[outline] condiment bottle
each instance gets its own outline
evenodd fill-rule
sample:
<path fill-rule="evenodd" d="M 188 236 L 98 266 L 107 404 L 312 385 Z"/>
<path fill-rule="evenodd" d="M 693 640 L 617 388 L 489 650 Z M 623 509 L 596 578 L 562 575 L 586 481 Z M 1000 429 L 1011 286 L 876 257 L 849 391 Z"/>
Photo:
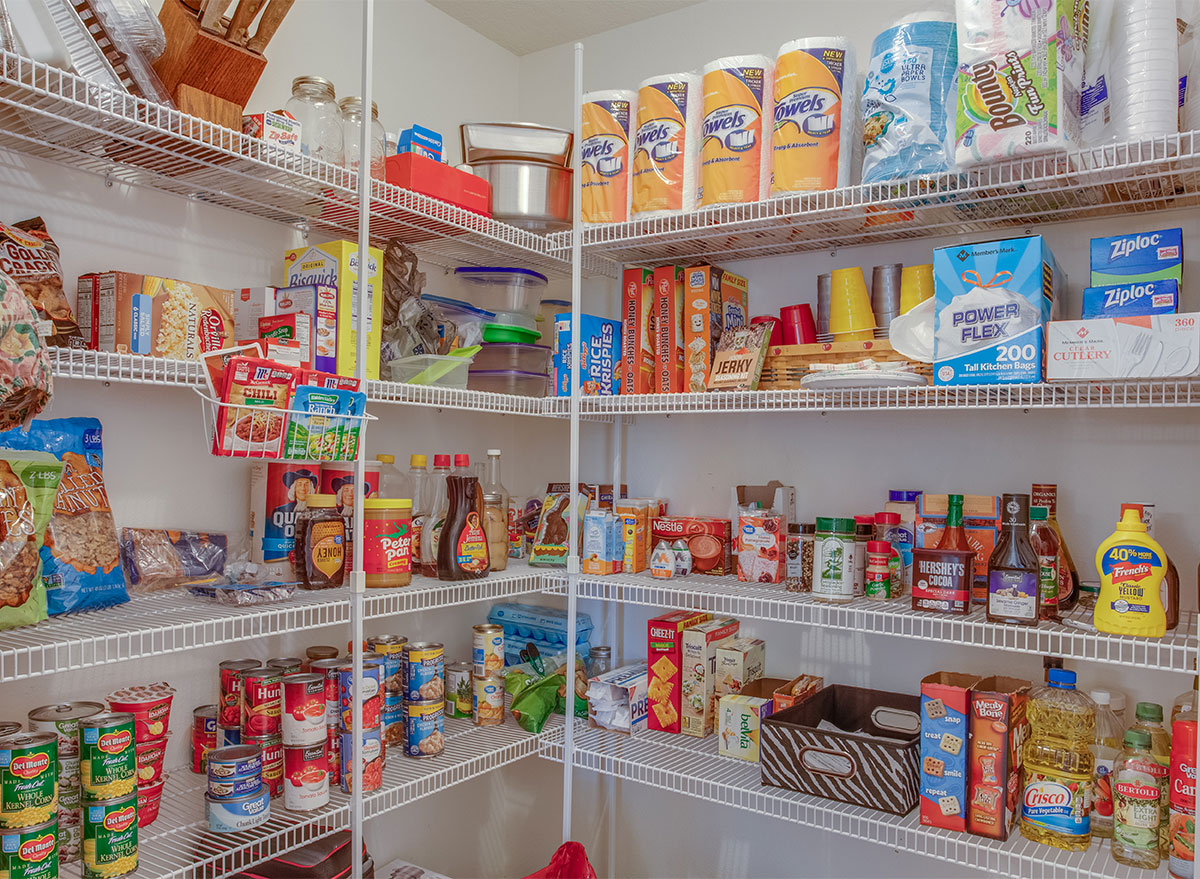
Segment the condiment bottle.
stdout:
<path fill-rule="evenodd" d="M 1092 793 L 1091 826 L 1093 835 L 1104 838 L 1111 838 L 1113 834 L 1113 809 L 1112 774 L 1115 762 L 1120 753 L 1122 745 L 1123 726 L 1111 709 L 1111 694 L 1108 690 L 1098 689 L 1091 691 L 1090 696 L 1096 704 L 1096 735 L 1091 748 L 1093 755 L 1094 765 L 1091 789 Z"/>
<path fill-rule="evenodd" d="M 650 562 L 651 573 L 653 578 L 668 579 L 675 575 L 675 554 L 667 540 L 660 540 L 651 553 Z"/>
<path fill-rule="evenodd" d="M 867 562 L 868 543 L 874 541 L 874 531 L 873 516 L 855 516 L 856 527 L 855 536 L 854 597 L 861 597 L 865 596 L 865 573 Z"/>
<path fill-rule="evenodd" d="M 1005 494 L 1002 498 L 1002 526 L 1000 536 L 988 562 L 988 593 L 987 616 L 988 621 L 1037 626 L 1039 614 L 1039 568 L 1037 556 L 1029 542 L 1028 525 L 1029 496 L 1022 494 Z"/>
<path fill-rule="evenodd" d="M 1059 574 L 1059 543 L 1057 535 L 1048 524 L 1048 509 L 1042 506 L 1031 506 L 1030 513 L 1029 539 L 1038 558 L 1039 570 L 1039 598 L 1040 602 L 1039 617 L 1047 620 L 1058 620 Z"/>
<path fill-rule="evenodd" d="M 419 573 L 433 577 L 437 576 L 438 545 L 440 534 L 448 509 L 447 478 L 450 473 L 450 463 L 451 459 L 449 454 L 435 454 L 433 470 L 428 481 L 426 500 L 421 503 L 423 514 L 420 519 L 420 523 L 414 525 L 414 530 L 421 529 Z"/>
<path fill-rule="evenodd" d="M 891 545 L 885 541 L 878 541 L 872 540 L 867 543 L 867 559 L 865 571 L 865 595 L 869 598 L 887 598 L 890 590 L 890 584 L 891 572 L 889 562 L 891 555 Z"/>
<path fill-rule="evenodd" d="M 1173 724 L 1178 715 L 1184 712 L 1197 710 L 1197 691 L 1200 686 L 1200 676 L 1194 676 L 1192 686 L 1177 696 L 1173 703 L 1170 717 Z M 1196 668 L 1196 662 L 1193 660 L 1193 667 Z"/>
<path fill-rule="evenodd" d="M 486 576 L 490 567 L 488 542 L 484 527 L 484 515 L 482 495 L 477 478 L 473 476 L 460 476 L 451 474 L 447 479 L 449 506 L 438 544 L 438 576 L 440 580 L 454 581 L 480 578 Z"/>
<path fill-rule="evenodd" d="M 1059 543 L 1059 557 L 1058 566 L 1059 586 L 1057 608 L 1060 614 L 1072 609 L 1078 601 L 1080 590 L 1080 578 L 1057 519 L 1057 484 L 1033 484 L 1031 493 L 1033 505 L 1047 507 L 1047 523 L 1057 536 Z"/>
<path fill-rule="evenodd" d="M 296 575 L 306 589 L 318 589 L 338 587 L 344 584 L 347 561 L 347 542 L 346 519 L 336 510 L 337 497 L 330 494 L 310 494 L 307 499 L 307 509 L 297 516 L 295 544 L 295 565 Z"/>
<path fill-rule="evenodd" d="M 1160 597 L 1166 618 L 1166 630 L 1173 630 L 1177 627 L 1179 619 L 1180 593 L 1179 575 L 1175 565 L 1168 555 L 1166 559 L 1167 569 L 1160 586 Z M 1121 505 L 1122 515 L 1127 507 L 1138 510 L 1148 536 L 1155 538 L 1155 504 L 1134 503 Z"/>
<path fill-rule="evenodd" d="M 1165 554 L 1160 544 L 1148 536 L 1137 509 L 1130 507 L 1125 509 L 1114 533 L 1104 540 L 1096 551 L 1095 564 L 1101 579 L 1101 593 L 1093 614 L 1094 625 L 1101 632 L 1161 638 L 1165 633 L 1166 616 L 1161 602 L 1160 583 L 1166 571 Z"/>
<path fill-rule="evenodd" d="M 956 494 L 947 495 L 947 510 L 946 523 L 936 548 L 921 548 L 914 551 L 912 602 L 913 609 L 965 615 L 971 610 L 974 574 L 975 551 L 968 543 L 963 524 L 964 495 Z"/>
<path fill-rule="evenodd" d="M 506 569 L 509 552 L 508 492 L 501 482 L 500 465 L 501 450 L 490 448 L 487 452 L 488 458 L 488 472 L 487 483 L 483 486 L 484 521 L 489 547 L 490 566 L 492 571 L 501 571 Z"/>
<path fill-rule="evenodd" d="M 428 502 L 431 483 L 431 475 L 427 470 L 427 456 L 423 454 L 411 454 L 410 459 L 410 468 L 408 473 L 411 478 L 412 495 L 408 495 L 412 501 L 412 568 L 414 573 L 419 572 L 422 559 L 420 547 L 421 536 L 427 512 L 424 505 Z"/>
<path fill-rule="evenodd" d="M 814 539 L 813 585 L 812 590 L 814 598 L 835 603 L 850 603 L 854 597 L 854 555 L 855 521 L 849 518 L 817 517 Z"/>
<path fill-rule="evenodd" d="M 1191 879 L 1194 875 L 1194 818 L 1196 805 L 1197 731 L 1197 712 L 1194 706 L 1180 713 L 1172 723 L 1172 755 L 1170 769 L 1170 788 L 1168 826 L 1170 847 L 1168 854 L 1170 875 L 1179 879 Z"/>
<path fill-rule="evenodd" d="M 1113 768 L 1113 785 L 1114 825 L 1112 852 L 1114 860 L 1125 865 L 1150 869 L 1158 868 L 1161 858 L 1158 842 L 1158 827 L 1162 820 L 1158 781 L 1153 771 L 1157 763 L 1150 752 L 1151 736 L 1144 731 L 1132 727 L 1124 734 L 1124 747 Z"/>
<path fill-rule="evenodd" d="M 903 594 L 904 565 L 901 551 L 903 536 L 899 513 L 883 511 L 875 514 L 874 536 L 875 540 L 886 541 L 892 546 L 892 553 L 889 563 L 891 570 L 891 582 L 887 598 L 894 598 Z"/>
<path fill-rule="evenodd" d="M 1160 786 L 1161 821 L 1159 831 L 1159 847 L 1161 856 L 1167 856 L 1169 847 L 1167 818 L 1168 819 L 1170 796 L 1170 771 L 1171 739 L 1170 734 L 1163 726 L 1163 710 L 1160 704 L 1149 702 L 1138 702 L 1135 711 L 1136 722 L 1130 729 L 1143 731 L 1151 737 L 1149 750 L 1154 760 L 1153 773 Z"/>

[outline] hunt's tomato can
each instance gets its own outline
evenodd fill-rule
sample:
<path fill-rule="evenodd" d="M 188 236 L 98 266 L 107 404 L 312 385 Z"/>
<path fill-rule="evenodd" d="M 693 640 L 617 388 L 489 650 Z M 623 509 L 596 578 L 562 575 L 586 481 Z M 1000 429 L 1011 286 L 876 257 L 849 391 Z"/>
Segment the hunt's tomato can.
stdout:
<path fill-rule="evenodd" d="M 52 819 L 57 812 L 57 735 L 50 732 L 19 733 L 0 739 L 0 829 L 13 829 L 42 824 Z"/>
<path fill-rule="evenodd" d="M 289 810 L 304 811 L 315 809 L 328 803 L 330 782 L 326 751 L 326 745 L 323 740 L 320 744 L 284 748 L 284 807 Z"/>
<path fill-rule="evenodd" d="M 253 659 L 224 660 L 219 664 L 220 686 L 220 695 L 218 725 L 222 727 L 238 727 L 241 723 L 241 706 L 240 702 L 241 684 L 240 673 L 260 667 L 261 663 Z"/>
<path fill-rule="evenodd" d="M 1176 719 L 1172 726 L 1172 744 L 1170 768 L 1169 823 L 1168 838 L 1168 864 L 1170 876 L 1180 879 L 1193 879 L 1194 875 L 1196 786 L 1197 721 L 1193 719 Z"/>
<path fill-rule="evenodd" d="M 329 773 L 330 784 L 340 784 L 341 774 L 341 757 L 340 753 L 341 731 L 337 726 L 328 726 L 327 731 L 327 736 L 325 748 L 327 765 Z"/>
<path fill-rule="evenodd" d="M 298 673 L 284 676 L 282 680 L 283 693 L 282 738 L 285 747 L 323 745 L 326 735 L 325 679 L 323 675 L 314 673 Z"/>
<path fill-rule="evenodd" d="M 242 740 L 246 742 L 248 737 L 259 737 L 279 735 L 282 709 L 282 677 L 276 669 L 258 668 L 244 671 L 239 674 L 241 690 L 241 720 Z"/>
<path fill-rule="evenodd" d="M 362 729 L 379 728 L 381 720 L 383 663 L 377 662 L 368 662 L 364 661 L 362 665 L 363 680 L 362 703 Z M 352 729 L 354 684 L 354 669 L 352 663 L 343 663 L 339 669 L 339 722 L 341 729 L 347 731 Z"/>
<path fill-rule="evenodd" d="M 80 720 L 80 754 L 81 786 L 84 801 L 104 801 L 134 793 L 136 785 L 136 749 L 133 714 L 106 712 Z"/>
<path fill-rule="evenodd" d="M 262 768 L 262 784 L 269 788 L 271 798 L 275 798 L 283 794 L 284 756 L 284 750 L 281 736 L 277 734 L 272 736 L 249 737 L 245 739 L 247 745 L 256 746 L 261 750 Z"/>

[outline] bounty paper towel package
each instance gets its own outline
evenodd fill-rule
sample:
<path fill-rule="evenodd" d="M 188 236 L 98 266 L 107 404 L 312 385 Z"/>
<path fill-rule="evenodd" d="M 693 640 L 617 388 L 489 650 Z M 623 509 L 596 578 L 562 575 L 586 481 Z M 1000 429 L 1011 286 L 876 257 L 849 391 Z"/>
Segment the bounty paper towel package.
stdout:
<path fill-rule="evenodd" d="M 629 136 L 635 93 L 631 91 L 607 90 L 583 94 L 580 164 L 581 168 L 580 188 L 582 220 L 586 223 L 617 223 L 627 221 L 630 195 L 629 154 Z"/>
<path fill-rule="evenodd" d="M 763 55 L 725 56 L 705 65 L 703 75 L 703 122 L 700 149 L 700 184 L 696 198 L 701 205 L 751 202 L 766 198 L 770 181 L 770 135 L 763 121 L 773 119 L 773 62 Z"/>
<path fill-rule="evenodd" d="M 771 196 L 778 196 L 796 192 L 824 190 L 849 185 L 856 117 L 854 96 L 856 92 L 854 51 L 848 40 L 840 37 L 821 37 L 789 41 L 780 48 L 776 60 L 774 82 L 774 127 L 771 139 L 772 155 Z"/>
<path fill-rule="evenodd" d="M 938 385 L 1036 383 L 1042 380 L 1044 324 L 1053 317 L 1055 297 L 1066 281 L 1042 236 L 936 248 L 934 255 L 935 313 L 934 376 Z"/>
<path fill-rule="evenodd" d="M 1183 250 L 1182 229 L 1169 229 L 1092 239 L 1090 252 L 1091 284 L 1096 286 L 1171 279 L 1181 283 L 1183 267 Z"/>
<path fill-rule="evenodd" d="M 958 32 L 958 68 L 955 159 L 959 167 L 1076 147 L 1080 140 L 1080 97 L 1087 26 L 1088 5 L 1078 0 L 956 0 Z"/>
<path fill-rule="evenodd" d="M 678 73 L 651 77 L 640 84 L 637 94 L 633 144 L 631 212 L 636 217 L 662 216 L 694 210 L 695 206 L 701 130 L 703 123 L 703 98 L 700 75 L 692 73 Z"/>

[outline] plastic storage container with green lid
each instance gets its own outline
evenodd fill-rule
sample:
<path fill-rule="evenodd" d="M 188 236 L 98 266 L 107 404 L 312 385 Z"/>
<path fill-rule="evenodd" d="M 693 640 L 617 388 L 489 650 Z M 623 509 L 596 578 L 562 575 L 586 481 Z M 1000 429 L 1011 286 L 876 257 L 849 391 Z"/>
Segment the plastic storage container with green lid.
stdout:
<path fill-rule="evenodd" d="M 536 321 L 539 304 L 548 282 L 546 276 L 531 270 L 514 267 L 461 267 L 454 270 L 454 275 L 460 297 L 480 307 L 497 313 L 499 323 L 508 324 L 512 315 L 519 315 Z"/>

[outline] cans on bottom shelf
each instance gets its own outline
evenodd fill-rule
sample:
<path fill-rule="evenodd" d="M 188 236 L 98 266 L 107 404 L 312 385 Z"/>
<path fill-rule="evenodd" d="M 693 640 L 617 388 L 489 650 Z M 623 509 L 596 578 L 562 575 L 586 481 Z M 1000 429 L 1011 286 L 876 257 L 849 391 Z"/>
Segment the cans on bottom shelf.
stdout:
<path fill-rule="evenodd" d="M 476 725 L 498 725 L 503 723 L 504 715 L 505 678 L 497 673 L 481 677 L 475 677 L 473 683 L 473 717 Z"/>
<path fill-rule="evenodd" d="M 22 877 L 22 879 L 57 879 L 59 872 L 58 827 L 57 818 L 32 827 L 0 831 L 0 876 Z"/>
<path fill-rule="evenodd" d="M 284 807 L 289 810 L 306 811 L 318 808 L 329 802 L 330 782 L 326 750 L 326 744 L 284 748 Z"/>
<path fill-rule="evenodd" d="M 467 718 L 472 716 L 472 667 L 471 663 L 459 661 L 445 664 L 445 683 L 446 717 Z"/>
<path fill-rule="evenodd" d="M 445 702 L 441 699 L 404 703 L 405 732 L 404 745 L 405 756 L 418 758 L 439 756 L 444 750 L 444 722 Z"/>
<path fill-rule="evenodd" d="M 261 825 L 270 818 L 270 792 L 264 784 L 258 792 L 241 797 L 221 800 L 215 799 L 210 795 L 206 795 L 206 812 L 211 832 L 228 833 L 245 831 Z"/>
<path fill-rule="evenodd" d="M 133 873 L 138 865 L 137 792 L 122 797 L 87 804 L 83 810 L 83 879 L 111 879 Z"/>
<path fill-rule="evenodd" d="M 268 789 L 272 798 L 281 796 L 283 792 L 284 758 L 284 751 L 280 734 L 275 734 L 270 736 L 244 738 L 248 746 L 257 746 L 261 750 L 262 766 L 262 784 Z"/>

